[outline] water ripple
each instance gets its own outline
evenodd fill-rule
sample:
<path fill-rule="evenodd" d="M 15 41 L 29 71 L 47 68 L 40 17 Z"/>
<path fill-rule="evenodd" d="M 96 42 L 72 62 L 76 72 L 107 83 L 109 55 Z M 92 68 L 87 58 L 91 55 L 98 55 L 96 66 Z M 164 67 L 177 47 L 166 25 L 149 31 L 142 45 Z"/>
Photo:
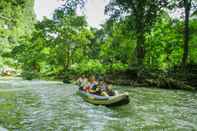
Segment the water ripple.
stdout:
<path fill-rule="evenodd" d="M 135 89 L 128 87 L 114 87 L 118 90 L 129 92 L 129 96 L 131 101 L 128 105 L 117 107 L 109 108 L 102 106 L 96 106 L 83 101 L 83 99 L 76 94 L 77 87 L 72 85 L 63 84 L 57 81 L 40 81 L 42 80 L 27 81 L 19 79 L 14 79 L 6 80 L 0 79 L 0 130 L 4 131 L 11 130 L 26 130 L 30 131 L 35 130 L 53 130 L 60 131 L 64 130 L 73 131 L 118 131 L 123 130 L 127 131 L 134 130 L 197 130 L 197 94 L 195 93 L 183 91 L 174 91 L 159 89 L 135 88 Z"/>

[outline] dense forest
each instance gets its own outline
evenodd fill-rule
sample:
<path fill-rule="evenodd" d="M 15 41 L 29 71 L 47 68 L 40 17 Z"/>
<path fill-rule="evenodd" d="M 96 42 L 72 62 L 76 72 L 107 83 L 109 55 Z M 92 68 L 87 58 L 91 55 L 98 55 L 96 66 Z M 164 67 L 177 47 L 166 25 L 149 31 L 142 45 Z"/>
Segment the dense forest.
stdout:
<path fill-rule="evenodd" d="M 83 8 L 86 1 L 80 0 L 66 0 L 64 6 L 56 10 L 52 19 L 46 18 L 40 22 L 36 20 L 34 12 L 34 0 L 0 0 L 0 7 L 0 67 L 7 66 L 14 68 L 22 74 L 20 75 L 26 79 L 40 78 L 61 79 L 73 79 L 83 74 L 88 75 L 93 74 L 97 76 L 101 75 L 106 77 L 106 81 L 117 84 L 124 84 L 128 85 L 132 84 L 145 84 L 150 86 L 155 85 L 159 87 L 170 88 L 193 88 L 190 86 L 196 86 L 197 80 L 197 0 L 111 0 L 105 8 L 105 12 L 109 17 L 105 23 L 98 29 L 89 26 L 85 16 L 79 16 L 76 12 L 76 8 Z M 173 13 L 177 10 L 181 10 L 183 13 Z"/>
<path fill-rule="evenodd" d="M 1 1 L 0 2 L 0 49 L 0 67 L 2 67 L 6 65 L 12 66 L 12 67 L 16 68 L 18 64 L 16 60 L 13 58 L 12 51 L 16 46 L 20 45 L 20 43 L 19 41 L 22 36 L 30 34 L 28 35 L 30 35 L 33 30 L 34 26 L 34 25 L 36 22 L 35 16 L 33 8 L 34 4 L 34 1 L 32 0 L 21 0 L 17 1 L 13 0 L 3 0 Z"/>

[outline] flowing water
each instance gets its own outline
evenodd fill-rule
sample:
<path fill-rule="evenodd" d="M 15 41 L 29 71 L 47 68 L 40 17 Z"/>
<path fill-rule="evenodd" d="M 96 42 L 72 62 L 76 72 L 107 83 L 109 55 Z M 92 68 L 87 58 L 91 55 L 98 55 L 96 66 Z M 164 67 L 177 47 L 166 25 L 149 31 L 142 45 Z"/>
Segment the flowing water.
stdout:
<path fill-rule="evenodd" d="M 110 108 L 103 106 L 96 106 L 83 101 L 81 97 L 76 94 L 77 88 L 75 85 L 64 84 L 60 82 L 33 80 L 35 81 L 27 81 L 19 79 L 13 79 L 9 80 L 1 79 L 0 82 L 0 131 L 43 131 L 68 131 L 140 131 L 155 131 L 163 130 L 172 131 L 193 131 L 197 130 L 197 94 L 195 93 L 183 91 L 171 90 L 139 88 L 121 87 L 115 86 L 117 90 L 129 92 L 130 102 L 129 104 L 123 106 Z"/>

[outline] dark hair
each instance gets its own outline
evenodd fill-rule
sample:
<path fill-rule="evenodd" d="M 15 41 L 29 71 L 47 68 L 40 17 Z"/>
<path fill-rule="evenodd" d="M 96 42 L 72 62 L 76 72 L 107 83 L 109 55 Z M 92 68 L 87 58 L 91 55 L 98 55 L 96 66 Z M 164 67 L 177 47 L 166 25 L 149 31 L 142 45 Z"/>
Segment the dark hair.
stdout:
<path fill-rule="evenodd" d="M 83 73 L 81 76 L 82 77 L 84 77 L 82 78 L 86 77 Z"/>

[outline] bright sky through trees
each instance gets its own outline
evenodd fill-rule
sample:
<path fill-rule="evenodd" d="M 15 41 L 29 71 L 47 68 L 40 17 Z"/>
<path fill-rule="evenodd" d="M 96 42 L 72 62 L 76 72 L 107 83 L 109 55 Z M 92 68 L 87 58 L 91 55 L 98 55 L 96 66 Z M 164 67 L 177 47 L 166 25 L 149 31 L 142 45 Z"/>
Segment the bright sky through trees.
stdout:
<path fill-rule="evenodd" d="M 84 12 L 87 18 L 88 23 L 92 26 L 95 27 L 99 27 L 100 24 L 104 23 L 105 19 L 104 12 L 105 5 L 106 5 L 108 0 L 88 0 L 88 1 L 85 7 L 86 7 Z M 60 0 L 35 0 L 35 12 L 38 20 L 42 20 L 43 18 L 43 16 L 52 17 L 54 10 L 61 6 L 64 2 Z"/>

